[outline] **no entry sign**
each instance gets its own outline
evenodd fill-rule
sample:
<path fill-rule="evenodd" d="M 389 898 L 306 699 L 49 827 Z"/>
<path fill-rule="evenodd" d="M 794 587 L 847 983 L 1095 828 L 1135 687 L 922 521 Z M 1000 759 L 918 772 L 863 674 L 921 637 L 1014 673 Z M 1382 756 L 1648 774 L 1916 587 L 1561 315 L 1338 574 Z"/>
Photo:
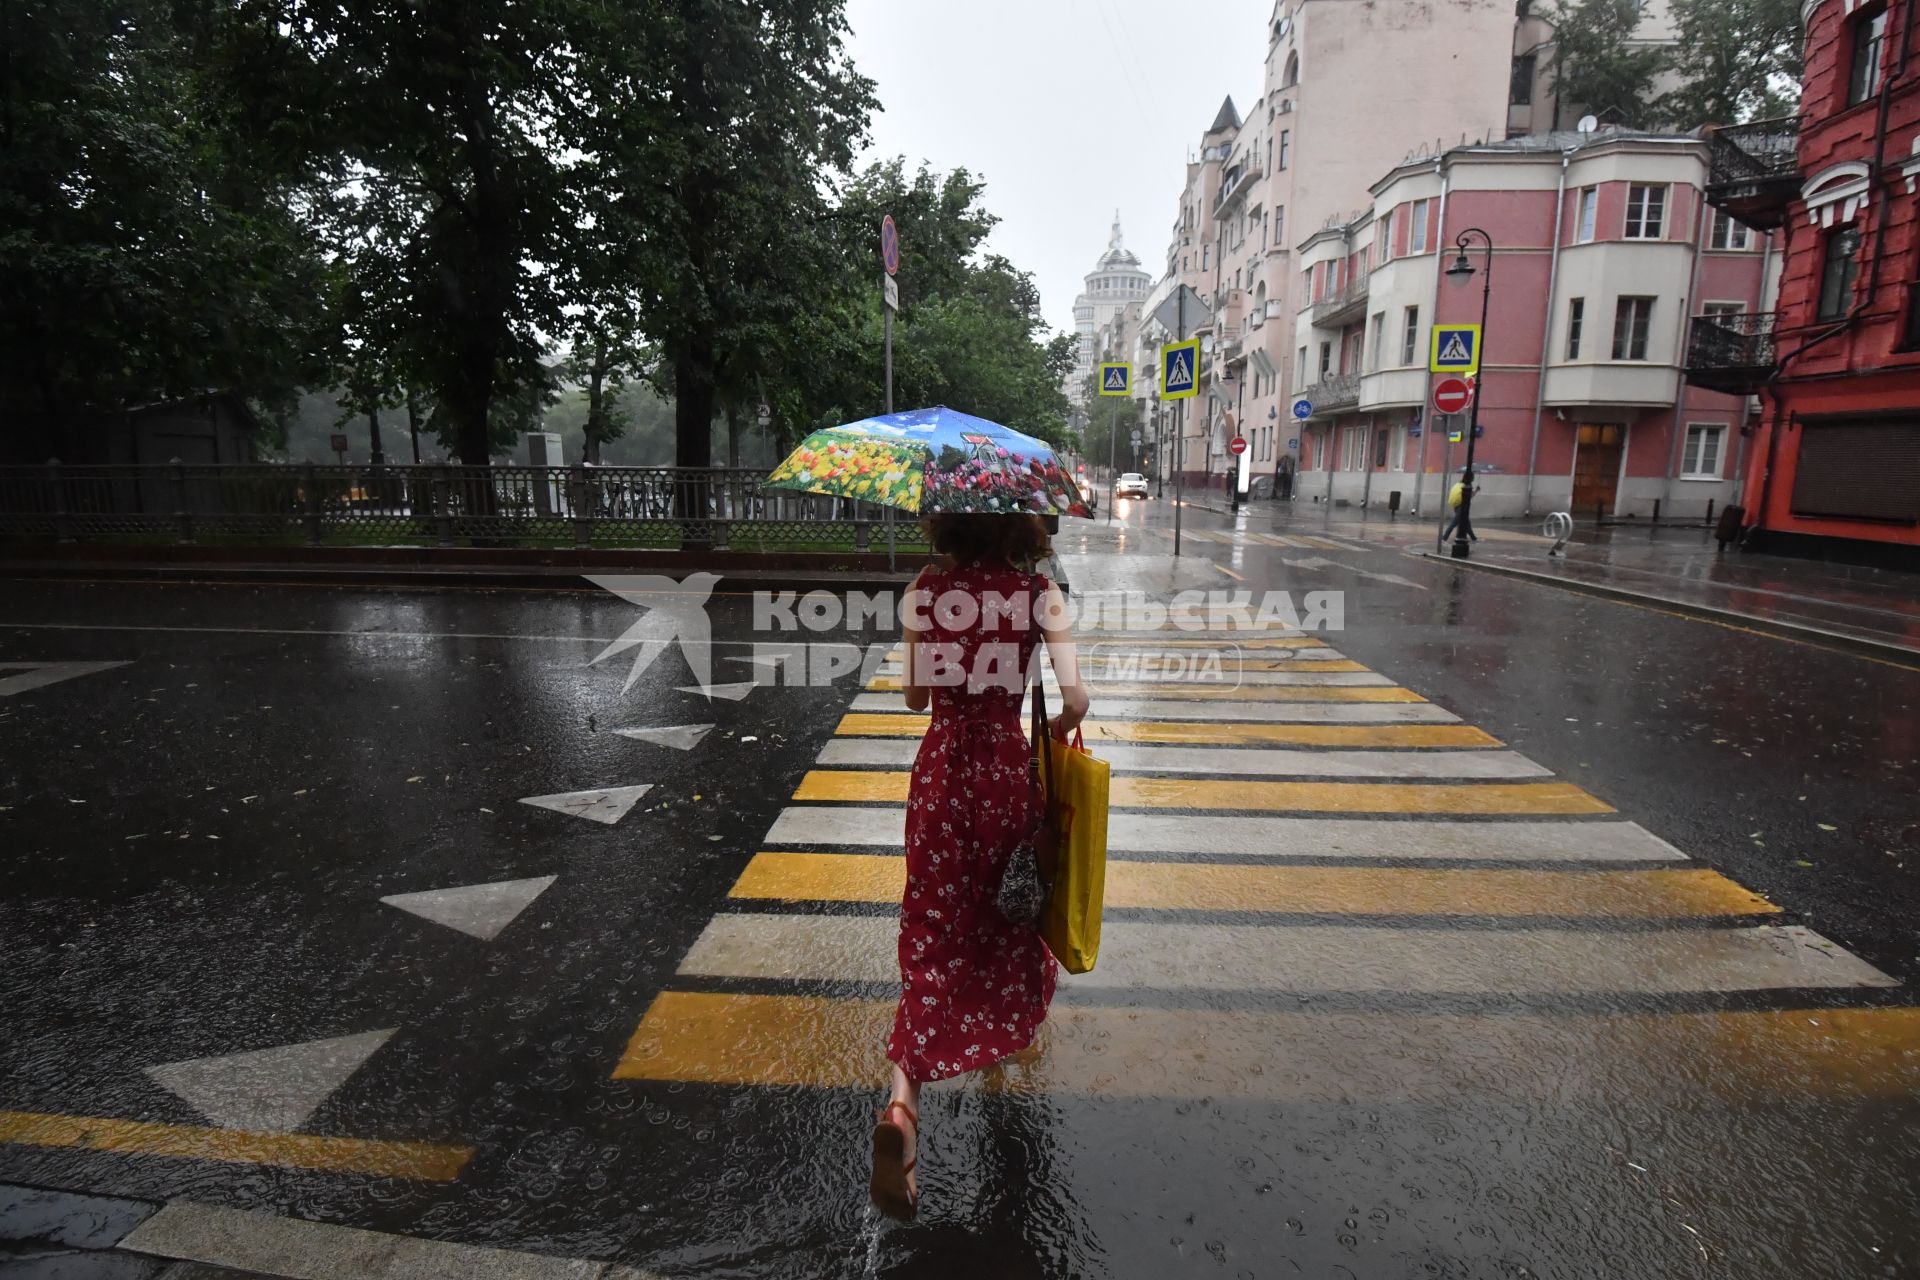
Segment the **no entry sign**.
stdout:
<path fill-rule="evenodd" d="M 1472 388 L 1466 380 L 1450 376 L 1437 382 L 1432 391 L 1432 403 L 1437 411 L 1444 414 L 1457 414 L 1465 411 L 1472 397 Z"/>
<path fill-rule="evenodd" d="M 1235 455 L 1243 454 L 1248 448 L 1248 441 L 1243 436 L 1235 436 L 1228 443 L 1227 447 L 1230 452 Z"/>

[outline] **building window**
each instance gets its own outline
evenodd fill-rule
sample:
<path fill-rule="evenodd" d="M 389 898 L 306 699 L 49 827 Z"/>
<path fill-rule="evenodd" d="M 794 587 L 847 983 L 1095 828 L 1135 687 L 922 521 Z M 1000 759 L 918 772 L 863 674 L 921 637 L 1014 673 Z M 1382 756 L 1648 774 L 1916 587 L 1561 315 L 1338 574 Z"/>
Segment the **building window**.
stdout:
<path fill-rule="evenodd" d="M 1388 453 L 1390 433 L 1387 429 L 1374 429 L 1375 453 L 1373 464 L 1376 469 L 1384 469 L 1388 463 Z"/>
<path fill-rule="evenodd" d="M 1588 243 L 1593 241 L 1595 235 L 1598 191 L 1596 187 L 1586 187 L 1581 190 L 1579 196 L 1578 217 L 1576 243 Z"/>
<path fill-rule="evenodd" d="M 1273 212 L 1273 242 L 1277 245 L 1283 244 L 1284 230 L 1284 206 L 1277 206 Z"/>
<path fill-rule="evenodd" d="M 1667 192 L 1666 186 L 1631 184 L 1629 188 L 1626 221 L 1624 235 L 1629 239 L 1659 239 L 1662 235 Z"/>
<path fill-rule="evenodd" d="M 1359 427 L 1349 427 L 1343 432 L 1344 454 L 1341 464 L 1341 471 L 1360 471 L 1366 469 L 1365 430 Z"/>
<path fill-rule="evenodd" d="M 1514 56 L 1512 62 L 1509 105 L 1531 105 L 1532 93 L 1536 70 L 1536 55 L 1531 53 Z"/>
<path fill-rule="evenodd" d="M 1279 137 L 1279 149 L 1278 170 L 1286 170 L 1290 165 L 1290 130 L 1281 130 Z"/>
<path fill-rule="evenodd" d="M 1332 344 L 1328 341 L 1322 341 L 1319 346 L 1319 377 L 1323 381 L 1332 375 Z"/>
<path fill-rule="evenodd" d="M 1368 370 L 1378 370 L 1381 366 L 1383 352 L 1385 312 L 1376 312 L 1371 316 L 1368 343 Z"/>
<path fill-rule="evenodd" d="M 1853 22 L 1853 48 L 1847 101 L 1850 106 L 1864 102 L 1878 92 L 1881 82 L 1881 66 L 1888 11 L 1883 7 L 1872 14 L 1856 15 Z"/>
<path fill-rule="evenodd" d="M 1428 216 L 1430 200 L 1420 199 L 1412 202 L 1410 208 L 1409 253 L 1420 254 L 1427 251 L 1428 229 Z"/>
<path fill-rule="evenodd" d="M 1284 69 L 1282 87 L 1290 87 L 1299 83 L 1299 60 L 1298 51 L 1290 52 Z"/>
<path fill-rule="evenodd" d="M 1294 375 L 1296 379 L 1304 376 L 1308 367 L 1308 348 L 1304 345 L 1298 348 L 1296 362 L 1294 368 Z M 1296 386 L 1301 385 L 1296 382 Z"/>
<path fill-rule="evenodd" d="M 1379 260 L 1383 265 L 1391 260 L 1393 255 L 1393 238 L 1394 224 L 1398 206 L 1389 209 L 1376 225 L 1376 241 L 1379 252 Z"/>
<path fill-rule="evenodd" d="M 1580 357 L 1584 320 L 1584 297 L 1576 297 L 1569 300 L 1568 325 L 1566 351 L 1566 361 L 1577 361 Z"/>
<path fill-rule="evenodd" d="M 1622 296 L 1618 299 L 1612 347 L 1612 359 L 1617 360 L 1647 360 L 1648 341 L 1654 298 Z"/>
<path fill-rule="evenodd" d="M 1682 479 L 1719 479 L 1722 444 L 1725 427 L 1712 424 L 1690 424 L 1686 430 L 1681 475 Z"/>
<path fill-rule="evenodd" d="M 1852 304 L 1858 268 L 1858 254 L 1861 238 L 1857 228 L 1849 226 L 1837 229 L 1828 235 L 1826 240 L 1817 313 L 1817 319 L 1824 321 L 1838 320 L 1844 316 Z"/>
<path fill-rule="evenodd" d="M 1707 318 L 1723 320 L 1727 318 L 1741 315 L 1745 313 L 1746 308 L 1744 303 L 1736 302 L 1708 302 L 1703 304 L 1702 315 Z"/>
<path fill-rule="evenodd" d="M 1419 320 L 1419 308 L 1415 306 L 1407 306 L 1404 310 L 1400 365 L 1405 366 L 1414 364 L 1418 350 Z"/>
<path fill-rule="evenodd" d="M 1746 250 L 1751 246 L 1751 231 L 1746 225 L 1733 219 L 1723 211 L 1715 211 L 1709 247 L 1716 250 Z"/>

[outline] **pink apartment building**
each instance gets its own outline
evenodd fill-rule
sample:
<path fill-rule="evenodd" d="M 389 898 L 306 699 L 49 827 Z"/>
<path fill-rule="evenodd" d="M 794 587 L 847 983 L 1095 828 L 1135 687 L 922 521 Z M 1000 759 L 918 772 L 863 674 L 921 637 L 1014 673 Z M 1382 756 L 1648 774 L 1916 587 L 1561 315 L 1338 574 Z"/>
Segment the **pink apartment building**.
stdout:
<path fill-rule="evenodd" d="M 1558 133 L 1460 147 L 1400 164 L 1372 186 L 1372 206 L 1303 240 L 1296 251 L 1293 398 L 1313 406 L 1301 432 L 1301 500 L 1386 506 L 1397 492 L 1403 508 L 1434 508 L 1447 470 L 1459 471 L 1466 444 L 1450 445 L 1428 406 L 1431 325 L 1479 322 L 1484 259 L 1478 243 L 1466 255 L 1477 272 L 1463 288 L 1444 276 L 1464 228 L 1480 228 L 1494 241 L 1491 305 L 1482 358 L 1476 514 L 1511 516 L 1565 510 L 1582 515 L 1698 518 L 1734 499 L 1753 406 L 1750 398 L 1690 387 L 1684 377 L 1688 316 L 1766 311 L 1778 267 L 1771 240 L 1707 206 L 1708 149 L 1697 136 L 1605 131 Z"/>
<path fill-rule="evenodd" d="M 1250 441 L 1247 461 L 1253 473 L 1269 473 L 1304 437 L 1291 418 L 1292 390 L 1318 375 L 1294 369 L 1305 243 L 1327 228 L 1343 229 L 1368 216 L 1371 185 L 1413 155 L 1431 157 L 1453 146 L 1549 129 L 1556 119 L 1577 120 L 1579 107 L 1554 100 L 1550 78 L 1552 28 L 1525 1 L 1455 0 L 1443 6 L 1400 0 L 1276 0 L 1266 24 L 1262 92 L 1243 115 L 1230 100 L 1223 105 L 1189 161 L 1163 274 L 1144 303 L 1135 342 L 1139 395 L 1149 399 L 1158 345 L 1168 337 L 1150 322 L 1156 305 L 1183 281 L 1202 295 L 1213 311 L 1203 339 L 1204 394 L 1175 411 L 1149 413 L 1163 442 L 1155 463 L 1169 475 L 1178 454 L 1189 483 L 1225 487 L 1228 470 L 1227 440 L 1238 433 Z M 1647 5 L 1639 34 L 1655 44 L 1671 38 L 1658 4 Z"/>

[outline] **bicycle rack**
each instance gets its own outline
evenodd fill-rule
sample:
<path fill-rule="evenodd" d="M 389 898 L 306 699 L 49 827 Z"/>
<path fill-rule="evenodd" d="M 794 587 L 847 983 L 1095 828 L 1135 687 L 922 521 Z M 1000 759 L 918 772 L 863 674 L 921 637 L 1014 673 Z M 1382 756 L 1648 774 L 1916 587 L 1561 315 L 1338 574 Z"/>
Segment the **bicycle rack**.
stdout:
<path fill-rule="evenodd" d="M 1547 553 L 1550 557 L 1561 554 L 1571 538 L 1574 530 L 1574 521 L 1568 512 L 1555 512 L 1546 516 L 1543 527 L 1543 536 L 1555 539 L 1554 543 Z"/>

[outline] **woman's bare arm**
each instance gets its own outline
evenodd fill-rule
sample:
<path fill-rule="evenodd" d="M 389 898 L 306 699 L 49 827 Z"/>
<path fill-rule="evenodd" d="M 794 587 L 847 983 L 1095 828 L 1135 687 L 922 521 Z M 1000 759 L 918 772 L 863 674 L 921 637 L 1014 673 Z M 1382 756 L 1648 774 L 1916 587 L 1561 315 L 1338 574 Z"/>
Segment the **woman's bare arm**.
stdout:
<path fill-rule="evenodd" d="M 1055 737 L 1063 739 L 1082 723 L 1089 710 L 1089 699 L 1078 665 L 1076 648 L 1067 617 L 1065 601 L 1057 588 L 1050 586 L 1042 601 L 1040 623 L 1046 642 L 1048 657 L 1060 686 L 1061 708 L 1051 717 Z"/>
<path fill-rule="evenodd" d="M 916 617 L 924 619 L 932 604 L 923 582 L 928 570 L 923 569 L 910 584 L 902 617 L 903 691 L 907 708 L 915 712 L 925 711 L 930 705 L 932 688 L 922 683 L 918 660 L 918 647 L 926 642 L 927 630 L 913 628 L 912 622 Z"/>

